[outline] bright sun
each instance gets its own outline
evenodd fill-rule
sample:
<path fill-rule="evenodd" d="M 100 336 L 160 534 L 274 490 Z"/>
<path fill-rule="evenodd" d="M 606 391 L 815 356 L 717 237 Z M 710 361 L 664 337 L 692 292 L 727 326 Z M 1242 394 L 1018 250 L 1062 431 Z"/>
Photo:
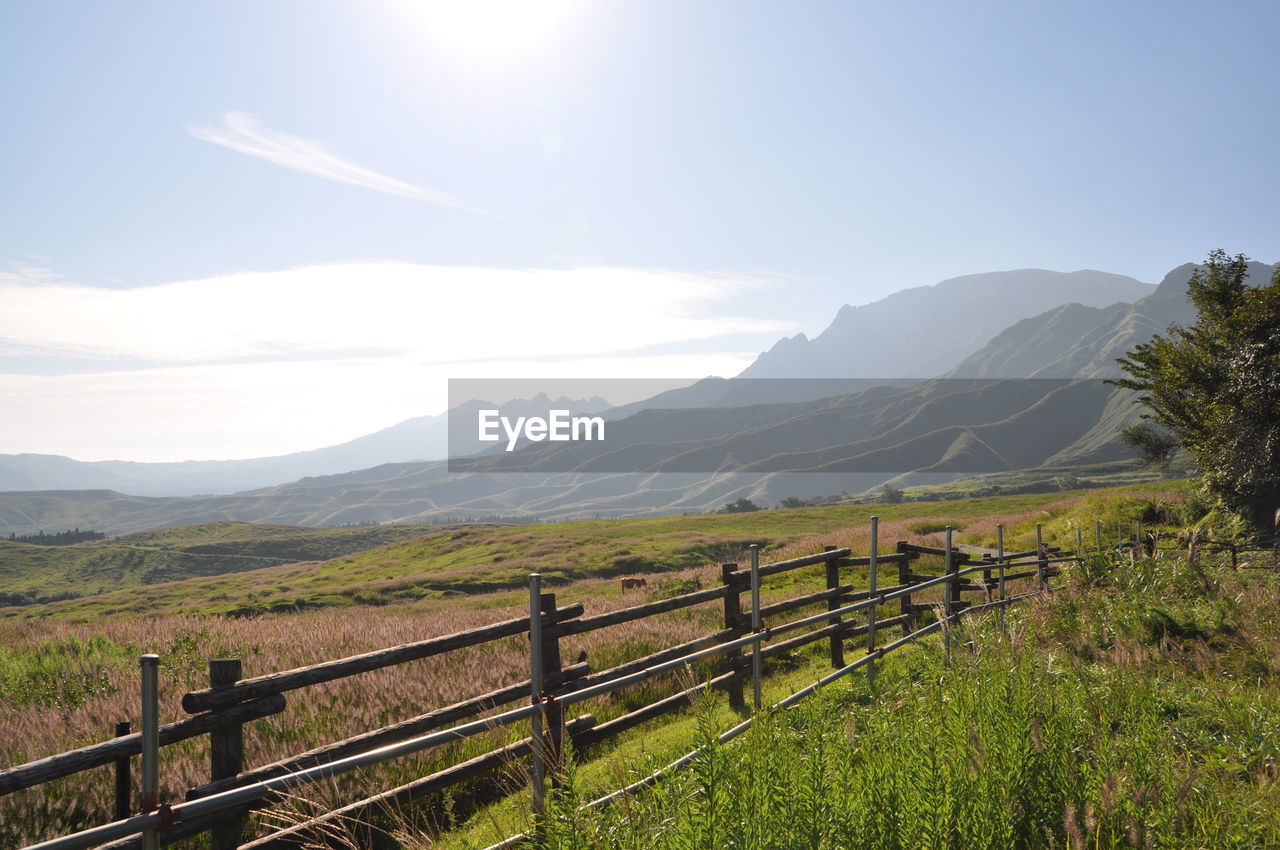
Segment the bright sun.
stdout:
<path fill-rule="evenodd" d="M 432 35 L 444 42 L 469 51 L 491 55 L 497 55 L 519 51 L 535 46 L 546 39 L 569 8 L 575 4 L 575 0 L 410 0 L 417 15 Z"/>

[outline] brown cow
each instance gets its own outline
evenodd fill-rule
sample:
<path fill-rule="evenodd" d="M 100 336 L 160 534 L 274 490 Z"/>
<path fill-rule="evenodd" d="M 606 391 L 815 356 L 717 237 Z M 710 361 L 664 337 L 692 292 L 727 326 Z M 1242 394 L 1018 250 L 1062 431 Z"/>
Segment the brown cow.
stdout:
<path fill-rule="evenodd" d="M 632 576 L 626 576 L 621 579 L 621 584 L 622 590 L 637 589 L 647 587 L 647 582 L 645 578 Z"/>

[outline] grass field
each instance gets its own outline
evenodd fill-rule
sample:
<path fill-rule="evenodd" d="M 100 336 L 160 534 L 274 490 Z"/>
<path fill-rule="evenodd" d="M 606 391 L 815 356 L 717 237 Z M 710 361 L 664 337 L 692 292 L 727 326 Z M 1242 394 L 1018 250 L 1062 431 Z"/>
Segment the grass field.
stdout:
<path fill-rule="evenodd" d="M 742 740 L 723 746 L 711 743 L 724 724 L 708 704 L 693 739 L 709 748 L 689 769 L 647 793 L 599 813 L 584 814 L 577 808 L 598 791 L 581 770 L 553 800 L 542 846 L 556 848 L 810 847 L 815 848 L 1098 848 L 1107 847 L 1255 848 L 1280 846 L 1280 579 L 1273 569 L 1233 571 L 1221 565 L 1191 565 L 1175 556 L 1130 562 L 1093 559 L 1084 569 L 1069 569 L 1066 590 L 1012 611 L 1007 638 L 989 615 L 958 628 L 949 665 L 935 641 L 884 663 L 873 690 L 862 675 L 832 687 L 791 712 L 764 717 Z M 485 847 L 495 830 L 479 818 L 453 847 Z M 528 816 L 502 825 L 508 830 L 529 827 Z M 621 779 L 632 781 L 639 772 L 623 770 Z"/>
<path fill-rule="evenodd" d="M 882 543 L 903 539 L 937 543 L 941 526 L 953 524 L 964 542 L 990 546 L 998 523 L 1006 524 L 1008 546 L 1028 544 L 1039 521 L 1053 542 L 1073 546 L 1075 526 L 1091 527 L 1095 515 L 1112 527 L 1145 516 L 1175 520 L 1190 509 L 1188 488 L 1177 483 L 1163 487 L 896 505 L 778 510 L 755 513 L 535 526 L 452 528 L 335 560 L 147 586 L 78 600 L 8 609 L 0 628 L 0 765 L 17 764 L 104 738 L 117 720 L 137 720 L 137 655 L 154 651 L 162 655 L 162 723 L 183 718 L 177 699 L 184 690 L 203 686 L 207 657 L 241 657 L 250 676 L 477 626 L 525 612 L 524 574 L 536 570 L 551 578 L 562 602 L 583 601 L 590 614 L 638 602 L 635 593 L 623 596 L 611 574 L 650 573 L 653 596 L 677 585 L 714 585 L 719 561 L 737 559 L 749 542 L 763 543 L 769 560 L 819 551 L 826 544 L 867 549 L 867 518 L 873 511 L 882 517 Z M 293 694 L 285 713 L 248 726 L 248 762 L 256 765 L 527 677 L 527 654 L 518 638 Z M 19 844 L 106 817 L 110 779 L 101 770 L 0 799 L 0 844 Z M 719 628 L 719 607 L 714 604 L 564 640 L 567 659 L 583 651 L 597 670 Z M 386 788 L 448 761 L 492 747 L 499 736 L 370 771 L 320 791 L 322 800 L 340 800 Z M 166 749 L 163 778 L 169 793 L 205 781 L 208 745 L 195 740 Z M 619 753 L 639 745 L 656 758 L 687 745 L 696 734 L 696 715 L 654 733 L 652 727 L 619 744 Z M 603 721 L 647 700 L 659 685 L 649 684 L 587 706 Z M 802 684 L 821 663 L 817 656 L 801 656 L 773 687 Z M 790 574 L 793 584 L 780 583 L 766 599 L 820 586 L 821 577 Z M 466 793 L 438 801 L 451 818 L 464 819 L 470 801 Z M 619 766 L 583 768 L 602 787 L 618 777 Z M 247 605 L 268 613 L 230 618 L 216 613 Z M 512 827 L 520 825 L 519 805 L 509 811 Z"/>
<path fill-rule="evenodd" d="M 242 522 L 222 522 L 157 530 L 65 546 L 34 545 L 0 539 L 0 604 L 25 604 L 96 595 L 123 588 L 133 588 L 201 576 L 238 573 L 279 564 L 328 559 L 416 537 L 427 530 L 421 526 L 382 526 L 351 528 L 304 528 L 293 526 L 254 525 Z"/>
<path fill-rule="evenodd" d="M 1075 545 L 1066 506 L 1085 498 L 1090 516 L 1077 519 L 1092 528 L 1094 512 L 1114 530 L 1113 518 L 1141 513 L 1143 501 L 1175 504 L 1186 499 L 1187 487 L 1182 481 L 1098 491 L 1134 503 L 1110 507 L 1084 493 L 1050 493 L 883 505 L 855 505 L 719 514 L 507 526 L 493 525 L 453 526 L 429 530 L 418 527 L 310 530 L 319 536 L 298 535 L 311 549 L 293 559 L 307 561 L 212 576 L 197 572 L 195 578 L 147 584 L 143 593 L 135 573 L 125 572 L 130 586 L 98 593 L 100 585 L 86 573 L 66 568 L 59 579 L 38 579 L 76 598 L 43 605 L 0 608 L 0 618 L 68 618 L 90 621 L 119 615 L 206 614 L 240 616 L 330 607 L 394 605 L 413 601 L 483 595 L 524 586 L 528 572 L 541 572 L 552 585 L 598 576 L 672 571 L 703 564 L 739 560 L 750 543 L 759 544 L 765 557 L 776 559 L 819 550 L 824 543 L 865 546 L 870 515 L 881 515 L 885 538 L 913 533 L 912 521 L 952 522 L 972 543 L 994 544 L 996 520 L 1007 521 L 1010 546 L 1031 543 L 1036 519 L 1059 522 L 1064 544 Z M 289 532 L 244 542 L 207 540 L 199 536 L 208 525 L 145 534 L 135 545 L 162 553 L 193 551 L 197 558 L 214 549 L 230 558 L 283 553 Z M 323 554 L 323 547 L 346 543 L 368 549 L 378 531 L 412 538 L 343 557 Z M 29 567 L 22 572 L 23 581 L 34 582 L 39 571 Z M 80 550 L 78 546 L 34 548 Z"/>

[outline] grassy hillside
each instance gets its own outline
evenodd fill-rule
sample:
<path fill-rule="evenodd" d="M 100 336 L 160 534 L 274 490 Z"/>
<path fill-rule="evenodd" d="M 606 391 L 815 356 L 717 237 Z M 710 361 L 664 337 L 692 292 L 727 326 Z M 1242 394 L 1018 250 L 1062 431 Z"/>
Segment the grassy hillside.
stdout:
<path fill-rule="evenodd" d="M 5 610 L 0 626 L 0 766 L 16 764 L 103 739 L 117 720 L 137 720 L 137 657 L 145 651 L 161 655 L 162 723 L 181 719 L 180 694 L 205 683 L 207 658 L 239 657 L 253 676 L 491 623 L 527 612 L 526 573 L 534 569 L 548 576 L 562 603 L 582 602 L 590 615 L 672 593 L 672 588 L 716 584 L 718 561 L 740 559 L 746 543 L 764 543 L 769 560 L 811 553 L 833 544 L 866 552 L 868 515 L 880 514 L 884 547 L 901 538 L 937 545 L 943 525 L 955 525 L 964 543 L 991 544 L 997 522 L 1006 525 L 1008 545 L 1019 546 L 1033 538 L 1035 522 L 1044 523 L 1051 542 L 1070 544 L 1077 524 L 1131 522 L 1143 514 L 1176 519 L 1187 498 L 1182 488 L 1135 488 L 1083 494 L 1051 494 L 881 506 L 851 506 L 532 526 L 458 526 L 331 561 L 266 567 L 256 571 L 131 588 L 91 598 Z M 246 727 L 248 759 L 257 765 L 528 677 L 527 644 L 518 636 L 479 650 L 456 653 L 289 694 L 286 713 Z M 0 844 L 18 846 L 104 817 L 110 806 L 110 784 L 93 773 L 0 799 Z M 720 606 L 711 604 L 563 640 L 565 658 L 583 653 L 598 670 L 719 629 Z M 471 756 L 506 740 L 497 732 L 448 751 L 409 758 L 307 793 L 326 801 L 348 800 L 422 776 L 448 759 Z M 635 765 L 685 750 L 694 731 L 689 718 L 659 730 L 652 724 L 637 731 L 616 750 Z M 207 775 L 207 747 L 195 740 L 165 749 L 162 782 L 169 800 Z M 164 530 L 137 540 L 137 545 L 239 546 L 234 528 Z M 766 694 L 783 695 L 825 664 L 825 646 L 780 665 Z M 634 707 L 674 682 L 646 683 L 581 707 L 605 720 Z M 764 604 L 822 586 L 821 571 L 797 571 L 764 596 Z M 651 571 L 648 591 L 624 593 L 613 574 Z M 617 764 L 607 763 L 592 781 L 606 787 L 618 777 Z M 288 537 L 288 530 L 262 529 L 266 542 Z M 465 812 L 464 796 L 448 798 L 460 818 Z M 263 612 L 253 617 L 217 616 L 235 610 Z"/>
<path fill-rule="evenodd" d="M 945 514 L 958 526 L 994 542 L 994 523 L 974 523 L 973 519 L 999 514 L 1019 526 L 1027 543 L 1033 518 L 1080 495 L 1055 492 L 971 499 L 946 503 L 916 502 L 894 505 L 856 505 L 768 510 L 744 514 L 715 514 L 526 525 L 489 525 L 317 530 L 225 524 L 170 529 L 35 554 L 50 558 L 75 558 L 58 576 L 43 577 L 44 593 L 74 593 L 80 598 L 0 610 L 0 616 L 97 618 L 119 614 L 187 613 L 249 615 L 314 608 L 386 604 L 508 590 L 524 586 L 528 572 L 540 572 L 552 586 L 588 577 L 660 572 L 745 559 L 746 546 L 757 542 L 768 559 L 809 553 L 836 539 L 864 546 L 869 516 L 879 514 L 886 541 L 896 534 L 910 536 L 911 520 Z M 33 583 L 40 572 L 34 556 L 21 551 L 28 568 L 11 580 L 16 589 L 21 578 Z M 141 581 L 189 568 L 194 578 Z M 332 559 L 341 545 L 369 550 Z M 119 589 L 98 593 L 101 584 L 114 576 Z M 380 534 L 399 541 L 375 548 Z M 216 564 L 245 567 L 212 572 Z M 1156 489 L 1174 493 L 1177 484 Z M 113 566 L 99 567 L 95 557 Z"/>
<path fill-rule="evenodd" d="M 764 717 L 742 740 L 710 750 L 670 781 L 597 815 L 577 811 L 602 790 L 592 777 L 609 771 L 599 764 L 577 771 L 563 793 L 554 796 L 543 848 L 588 848 L 786 847 L 829 848 L 869 847 L 1062 848 L 1144 847 L 1245 849 L 1280 846 L 1280 781 L 1275 746 L 1280 730 L 1280 627 L 1273 610 L 1280 581 L 1270 569 L 1235 572 L 1225 565 L 1167 557 L 1150 560 L 1100 558 L 1066 572 L 1065 587 L 1049 599 L 1010 610 L 1010 635 L 1002 636 L 993 615 L 964 622 L 953 636 L 950 664 L 935 640 L 885 660 L 873 688 L 858 674 L 787 713 Z M 483 847 L 502 833 L 488 812 L 447 847 Z M 725 722 L 708 704 L 693 742 L 710 744 Z M 649 765 L 614 764 L 616 781 L 635 781 Z M 501 825 L 509 834 L 527 827 L 529 819 L 516 817 Z M 433 846 L 425 837 L 405 843 L 410 848 Z"/>
<path fill-rule="evenodd" d="M 333 529 L 312 529 L 287 526 L 267 526 L 238 522 L 224 522 L 164 529 L 66 546 L 44 546 L 0 540 L 0 604 L 21 604 L 95 595 L 117 590 L 205 576 L 239 573 L 274 565 L 311 560 L 324 560 L 414 537 L 426 530 L 419 526 L 399 526 Z"/>

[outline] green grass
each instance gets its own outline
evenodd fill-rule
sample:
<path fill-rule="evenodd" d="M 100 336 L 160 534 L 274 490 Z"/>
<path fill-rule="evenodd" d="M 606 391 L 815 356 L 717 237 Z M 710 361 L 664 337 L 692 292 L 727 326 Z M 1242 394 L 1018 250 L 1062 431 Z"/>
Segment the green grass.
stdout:
<path fill-rule="evenodd" d="M 421 535 L 426 530 L 420 526 L 382 526 L 362 528 L 307 528 L 251 524 L 242 522 L 223 522 L 158 530 L 66 546 L 43 546 L 0 540 L 0 604 L 26 604 L 95 595 L 124 588 L 132 588 L 195 577 L 238 573 L 276 565 L 312 560 L 325 560 Z"/>
<path fill-rule="evenodd" d="M 1106 463 L 1034 468 L 971 476 L 949 483 L 930 485 L 905 486 L 902 490 L 907 497 L 926 500 L 966 499 L 978 496 L 1029 493 L 1047 493 L 1073 490 L 1156 484 L 1163 486 L 1168 483 L 1171 475 L 1181 479 L 1189 475 L 1189 468 L 1182 462 L 1177 463 L 1169 474 L 1146 468 L 1133 461 L 1118 461 Z"/>
<path fill-rule="evenodd" d="M 177 528 L 68 547 L 0 546 L 0 592 L 52 595 L 49 604 L 0 609 L 0 616 L 95 618 L 121 615 L 187 613 L 250 615 L 290 612 L 308 608 L 396 604 L 418 600 L 492 593 L 525 586 L 527 573 L 539 571 L 553 587 L 587 577 L 672 571 L 709 563 L 744 560 L 747 545 L 759 543 L 766 559 L 820 551 L 819 538 L 832 543 L 844 532 L 864 534 L 870 515 L 879 513 L 884 523 L 917 518 L 965 518 L 996 514 L 1023 515 L 1064 499 L 1062 493 L 994 497 L 957 502 L 777 509 L 736 515 L 715 514 L 509 526 L 484 524 L 427 529 L 412 526 L 350 529 L 316 529 L 225 523 Z M 345 556 L 343 546 L 366 550 Z M 286 563 L 327 558 L 324 563 Z M 58 602 L 58 595 L 77 597 Z"/>
<path fill-rule="evenodd" d="M 1280 586 L 1275 574 L 1187 564 L 1181 557 L 1127 563 L 1095 560 L 1069 575 L 1067 588 L 1049 600 L 1014 609 L 1010 637 L 1002 637 L 989 614 L 957 631 L 950 665 L 934 641 L 883 662 L 873 694 L 862 675 L 832 686 L 790 712 L 764 716 L 743 739 L 722 746 L 709 743 L 727 725 L 711 701 L 699 710 L 688 744 L 708 746 L 693 766 L 652 790 L 599 813 L 583 814 L 577 807 L 598 794 L 599 763 L 576 769 L 553 801 L 540 847 L 559 848 L 811 847 L 816 848 L 1264 847 L 1280 845 L 1280 621 L 1273 604 Z M 448 846 L 483 847 L 482 817 Z M 619 780 L 632 781 L 649 767 L 614 767 Z"/>
<path fill-rule="evenodd" d="M 1030 847 L 1036 829 L 1049 847 L 1070 845 L 1068 802 L 1082 831 L 1099 833 L 1100 808 L 1120 790 L 1146 808 L 1130 809 L 1140 830 L 1205 828 L 1206 806 L 1187 814 L 1141 792 L 1152 764 L 1184 783 L 1195 769 L 1197 792 L 1232 805 L 1214 827 L 1233 840 L 1273 836 L 1272 737 L 1278 704 L 1276 586 L 1266 574 L 1187 569 L 1173 557 L 1120 568 L 1093 561 L 1049 607 L 1022 607 L 1011 613 L 1015 640 L 1003 646 L 989 617 L 968 627 L 973 643 L 957 640 L 953 667 L 943 666 L 937 641 L 907 648 L 884 662 L 874 696 L 860 676 L 831 688 L 811 707 L 731 745 L 690 776 L 728 788 L 761 789 L 749 753 L 808 767 L 807 775 L 779 769 L 777 815 L 739 809 L 680 808 L 700 792 L 677 777 L 672 797 L 634 801 L 627 822 L 578 820 L 573 805 L 660 766 L 738 719 L 722 702 L 668 721 L 650 723 L 587 757 L 559 804 L 563 846 L 707 846 L 730 823 L 751 814 L 778 842 L 744 846 L 832 846 L 867 835 L 866 846 L 893 846 L 886 826 L 837 805 L 831 815 L 800 809 L 800 792 L 823 775 L 863 802 L 882 784 L 875 771 L 901 770 L 901 787 L 936 789 L 899 807 L 920 817 L 941 798 L 949 807 L 935 829 L 961 830 L 971 822 Z M 718 582 L 717 562 L 743 559 L 747 543 L 761 542 L 766 561 L 812 553 L 831 543 L 866 552 L 868 517 L 880 514 L 882 552 L 900 538 L 936 543 L 946 525 L 961 528 L 960 541 L 990 546 L 999 522 L 1012 549 L 1028 546 L 1041 522 L 1051 544 L 1074 545 L 1074 529 L 1098 517 L 1109 524 L 1197 522 L 1204 507 L 1184 483 L 1069 494 L 1037 494 L 930 503 L 833 507 L 545 525 L 453 527 L 337 559 L 131 588 L 95 597 L 8 610 L 0 628 L 0 735 L 9 765 L 101 739 L 136 710 L 137 654 L 161 654 L 166 721 L 179 718 L 177 696 L 204 683 L 205 658 L 243 657 L 247 675 L 257 675 L 517 616 L 526 610 L 525 575 L 535 569 L 548 577 L 562 604 L 582 600 L 592 613 Z M 250 725 L 251 762 L 262 763 L 420 712 L 527 675 L 527 644 L 515 639 L 290 695 L 286 714 Z M 100 818 L 110 787 L 89 775 L 6 799 L 0 814 L 16 844 Z M 719 606 L 712 604 L 564 641 L 566 659 L 586 650 L 596 670 L 719 628 Z M 527 795 L 467 815 L 487 798 L 488 780 L 433 800 L 424 820 L 460 827 L 445 843 L 450 847 L 482 846 L 528 826 Z M 409 759 L 315 792 L 322 800 L 350 801 L 528 733 L 514 729 L 424 757 Z M 167 530 L 130 539 L 138 546 L 234 547 L 255 534 L 264 546 L 288 539 L 289 529 L 215 526 Z M 1009 813 L 973 799 L 972 769 L 986 782 L 1066 783 L 1041 809 Z M 775 700 L 826 672 L 822 643 L 772 667 L 765 698 Z M 1017 763 L 996 737 L 1029 740 L 1033 728 L 1062 730 L 1076 761 L 1066 767 L 1057 755 Z M 207 754 L 195 740 L 166 750 L 165 786 L 180 793 L 207 775 Z M 675 685 L 651 682 L 580 708 L 608 720 Z M 822 586 L 820 569 L 778 575 L 765 587 L 764 604 Z M 647 592 L 622 594 L 616 574 L 649 573 Z M 1148 748 L 1107 748 L 1105 737 L 1120 730 Z M 992 764 L 972 766 L 971 727 Z M 888 739 L 896 728 L 909 729 L 912 744 L 896 751 Z M 904 846 L 930 846 L 932 833 L 903 832 Z M 926 722 L 955 709 L 957 719 L 935 733 Z M 1247 833 L 1240 812 L 1253 812 L 1264 832 Z M 1166 740 L 1151 739 L 1155 728 L 1186 730 Z M 1209 771 L 1206 752 L 1235 768 Z M 246 608 L 263 614 L 252 618 L 216 616 Z M 822 747 L 831 764 L 814 762 L 805 754 Z M 1104 776 L 1075 764 L 1114 764 Z M 852 568 L 841 580 L 862 583 L 866 573 Z M 522 769 L 514 765 L 505 782 L 518 788 Z"/>
<path fill-rule="evenodd" d="M 713 514 L 507 526 L 484 524 L 427 529 L 415 526 L 350 529 L 317 529 L 225 523 L 171 529 L 69 547 L 27 547 L 20 560 L 0 541 L 0 592 L 40 592 L 77 598 L 0 610 L 0 617 L 65 617 L 83 621 L 108 616 L 162 615 L 180 612 L 239 616 L 289 613 L 310 608 L 400 604 L 421 600 L 483 597 L 524 587 L 528 572 L 540 572 L 550 586 L 561 586 L 589 577 L 665 572 L 720 562 L 745 561 L 748 544 L 760 543 L 765 560 L 813 553 L 826 544 L 864 543 L 870 515 L 880 515 L 886 546 L 891 534 L 916 537 L 941 531 L 948 523 L 962 529 L 966 542 L 989 546 L 995 543 L 995 518 L 1005 522 L 1008 546 L 1032 544 L 1035 522 L 1046 523 L 1051 542 L 1073 549 L 1075 525 L 1084 523 L 1088 544 L 1096 515 L 1114 532 L 1115 521 L 1130 525 L 1154 504 L 1181 505 L 1189 500 L 1189 484 L 1176 481 L 1073 493 L 1036 493 L 888 505 L 849 505 L 767 510 L 743 514 Z M 339 557 L 343 546 L 365 551 Z M 275 566 L 250 563 L 252 557 L 267 560 Z M 36 562 L 35 557 L 70 561 Z"/>

